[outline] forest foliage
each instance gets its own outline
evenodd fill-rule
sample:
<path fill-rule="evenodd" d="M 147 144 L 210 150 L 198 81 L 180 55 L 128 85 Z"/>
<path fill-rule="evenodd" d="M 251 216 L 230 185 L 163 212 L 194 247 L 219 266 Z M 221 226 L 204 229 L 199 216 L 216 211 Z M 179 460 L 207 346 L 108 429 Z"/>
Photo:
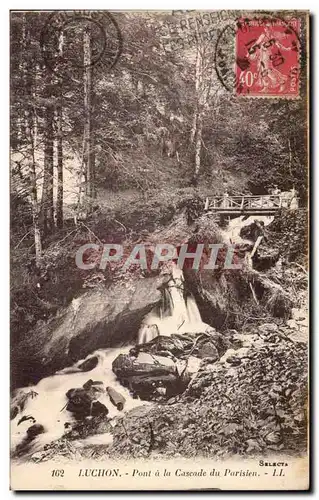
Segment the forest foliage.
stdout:
<path fill-rule="evenodd" d="M 14 322 L 18 325 L 27 309 L 31 322 L 67 301 L 80 279 L 76 270 L 71 274 L 72 243 L 67 250 L 62 246 L 69 243 L 69 236 L 75 229 L 82 239 L 93 236 L 89 231 L 93 220 L 97 238 L 102 238 L 99 228 L 108 226 L 121 235 L 127 226 L 131 227 L 132 209 L 141 197 L 145 217 L 145 207 L 149 206 L 149 215 L 155 213 L 155 226 L 165 219 L 167 212 L 172 213 L 176 205 L 172 200 L 187 197 L 194 192 L 197 197 L 222 193 L 226 190 L 231 194 L 264 194 L 274 185 L 285 191 L 295 187 L 303 204 L 307 199 L 306 154 L 307 139 L 300 130 L 306 122 L 305 99 L 289 100 L 239 99 L 223 87 L 215 68 L 215 44 L 221 25 L 216 21 L 209 26 L 210 39 L 192 35 L 196 23 L 192 22 L 192 11 L 188 15 L 188 30 L 184 33 L 185 43 L 179 48 L 170 43 L 170 27 L 178 26 L 176 14 L 170 12 L 152 13 L 117 12 L 112 15 L 121 34 L 119 59 L 111 69 L 108 50 L 93 66 L 94 53 L 99 47 L 95 29 L 90 22 L 73 25 L 68 32 L 52 38 L 50 49 L 57 54 L 57 62 L 50 66 L 46 62 L 43 44 L 43 32 L 53 13 L 28 11 L 11 13 L 11 229 L 13 286 Z M 56 268 L 55 278 L 66 292 L 50 299 L 42 290 L 50 266 Z M 120 197 L 130 190 L 138 195 L 118 212 L 108 205 L 108 195 L 114 191 Z M 86 61 L 63 72 L 67 67 L 66 61 Z M 32 303 L 32 308 L 25 305 L 26 295 Z M 143 209 L 137 206 L 136 213 L 141 214 Z M 72 190 L 72 203 L 67 201 Z"/>

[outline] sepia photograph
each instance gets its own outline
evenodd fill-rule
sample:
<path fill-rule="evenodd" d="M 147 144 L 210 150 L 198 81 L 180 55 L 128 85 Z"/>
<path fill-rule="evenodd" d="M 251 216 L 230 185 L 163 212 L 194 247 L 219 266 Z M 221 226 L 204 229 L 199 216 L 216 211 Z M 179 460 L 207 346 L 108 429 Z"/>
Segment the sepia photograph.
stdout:
<path fill-rule="evenodd" d="M 136 11 L 80 10 L 11 10 L 10 15 L 10 431 L 11 490 L 307 490 L 309 486 L 309 406 L 308 381 L 309 313 L 308 309 L 309 171 L 309 12 L 300 10 L 265 11 L 216 10 Z"/>

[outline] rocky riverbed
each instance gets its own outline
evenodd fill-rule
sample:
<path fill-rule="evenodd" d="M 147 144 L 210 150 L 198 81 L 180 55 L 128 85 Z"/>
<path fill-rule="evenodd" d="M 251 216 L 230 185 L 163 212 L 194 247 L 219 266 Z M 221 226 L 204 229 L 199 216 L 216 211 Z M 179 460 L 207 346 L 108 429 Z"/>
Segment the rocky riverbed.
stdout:
<path fill-rule="evenodd" d="M 261 456 L 304 453 L 306 449 L 307 419 L 307 393 L 308 317 L 304 290 L 306 277 L 286 268 L 285 276 L 277 261 L 265 274 L 257 271 L 251 258 L 240 272 L 178 271 L 174 262 L 156 276 L 126 275 L 108 288 L 92 290 L 75 300 L 46 325 L 42 325 L 15 351 L 16 383 L 21 386 L 13 392 L 11 405 L 12 455 L 15 460 L 39 462 L 49 460 L 90 458 L 207 457 Z M 260 236 L 261 224 L 247 224 L 239 219 L 238 237 L 251 238 L 251 243 L 240 246 L 237 255 L 243 261 Z M 174 224 L 164 231 L 178 233 L 178 241 L 188 241 L 190 230 L 183 217 L 177 219 L 179 232 Z M 191 231 L 202 241 L 200 225 Z M 26 351 L 30 354 L 30 364 L 23 363 Z M 240 225 L 246 230 L 240 237 Z M 291 286 L 287 291 L 280 283 Z M 301 290 L 296 295 L 296 282 Z M 299 301 L 300 307 L 291 307 Z"/>
<path fill-rule="evenodd" d="M 288 324 L 264 323 L 257 328 L 241 334 L 232 329 L 222 335 L 212 328 L 200 334 L 159 337 L 148 343 L 133 347 L 124 354 L 119 354 L 113 361 L 113 371 L 123 388 L 118 384 L 116 388 L 121 402 L 121 396 L 130 394 L 136 403 L 135 408 L 125 407 L 125 396 L 122 410 L 109 413 L 108 408 L 114 408 L 114 401 L 109 397 L 106 380 L 93 381 L 87 372 L 88 382 L 80 388 L 71 388 L 65 393 L 66 412 L 73 415 L 60 438 L 47 444 L 42 449 L 29 451 L 28 458 L 32 461 L 52 460 L 62 456 L 69 458 L 91 456 L 97 458 L 178 457 L 213 456 L 223 458 L 236 455 L 243 456 L 266 456 L 270 454 L 302 454 L 306 449 L 307 415 L 307 345 L 288 320 Z M 295 310 L 296 323 L 301 318 L 301 311 Z"/>

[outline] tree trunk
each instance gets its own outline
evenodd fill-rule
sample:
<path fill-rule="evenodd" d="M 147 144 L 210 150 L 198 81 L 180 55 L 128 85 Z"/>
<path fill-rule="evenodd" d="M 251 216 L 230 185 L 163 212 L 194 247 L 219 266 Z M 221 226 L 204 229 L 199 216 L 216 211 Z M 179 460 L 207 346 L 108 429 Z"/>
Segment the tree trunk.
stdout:
<path fill-rule="evenodd" d="M 54 226 L 53 192 L 53 157 L 54 147 L 53 130 L 54 108 L 52 104 L 48 104 L 46 108 L 44 139 L 44 166 L 43 181 L 42 204 L 42 212 L 44 233 L 46 234 L 52 231 Z"/>
<path fill-rule="evenodd" d="M 197 184 L 201 164 L 201 160 L 202 138 L 202 114 L 201 109 L 198 114 L 197 121 L 196 134 L 195 155 L 195 184 Z"/>
<path fill-rule="evenodd" d="M 288 140 L 288 166 L 290 175 L 290 179 L 292 179 L 293 178 L 292 173 L 292 155 L 291 142 L 289 138 Z"/>
<path fill-rule="evenodd" d="M 42 249 L 41 234 L 39 222 L 39 208 L 37 196 L 36 169 L 35 152 L 36 130 L 36 115 L 32 106 L 26 104 L 24 108 L 24 114 L 21 125 L 21 132 L 24 136 L 27 146 L 27 155 L 29 162 L 29 172 L 28 176 L 29 182 L 29 188 L 32 210 L 32 215 L 34 235 L 35 251 L 36 266 L 39 267 L 40 261 L 42 254 Z M 32 96 L 35 92 L 36 80 L 36 65 L 33 59 L 28 57 L 30 46 L 30 34 L 27 28 L 26 13 L 23 17 L 22 45 L 24 50 L 25 58 L 22 62 L 24 95 L 26 103 L 31 101 Z M 34 70 L 35 77 L 32 81 L 32 67 Z"/>
<path fill-rule="evenodd" d="M 92 200 L 94 197 L 94 155 L 92 155 L 93 145 L 92 113 L 92 78 L 91 55 L 91 41 L 89 28 L 84 31 L 83 41 L 84 59 L 84 154 L 83 156 L 84 170 L 86 174 L 86 188 L 87 208 L 87 212 L 90 212 L 92 208 Z"/>
<path fill-rule="evenodd" d="M 194 172 L 193 183 L 196 187 L 198 180 L 201 163 L 202 136 L 203 118 L 204 107 L 205 99 L 205 87 L 203 79 L 203 55 L 202 51 L 203 49 L 200 44 L 200 42 L 198 42 L 196 58 L 195 81 L 195 95 L 196 101 L 193 124 L 191 132 L 191 143 L 195 142 L 195 167 Z"/>
<path fill-rule="evenodd" d="M 198 114 L 198 110 L 201 81 L 201 74 L 202 58 L 200 50 L 200 48 L 198 45 L 196 55 L 195 79 L 195 100 L 196 98 L 195 107 L 193 121 L 190 137 L 190 142 L 192 145 L 195 139 L 197 124 Z"/>
<path fill-rule="evenodd" d="M 30 173 L 31 195 L 31 199 L 32 211 L 34 234 L 35 250 L 36 266 L 39 267 L 40 259 L 42 255 L 42 247 L 41 234 L 39 222 L 39 209 L 37 196 L 36 173 L 35 167 L 34 148 L 33 151 L 33 160 L 30 165 Z"/>
<path fill-rule="evenodd" d="M 57 190 L 56 213 L 56 221 L 58 229 L 63 227 L 63 139 L 62 132 L 63 134 L 62 125 L 63 118 L 62 103 L 61 99 L 57 109 Z"/>
<path fill-rule="evenodd" d="M 63 228 L 63 100 L 62 93 L 63 83 L 63 79 L 59 77 L 58 82 L 60 95 L 57 103 L 56 112 L 57 145 L 57 187 L 56 210 L 56 223 L 58 228 Z M 63 57 L 64 41 L 63 30 L 59 37 L 59 43 L 58 47 L 59 51 L 59 56 Z"/>

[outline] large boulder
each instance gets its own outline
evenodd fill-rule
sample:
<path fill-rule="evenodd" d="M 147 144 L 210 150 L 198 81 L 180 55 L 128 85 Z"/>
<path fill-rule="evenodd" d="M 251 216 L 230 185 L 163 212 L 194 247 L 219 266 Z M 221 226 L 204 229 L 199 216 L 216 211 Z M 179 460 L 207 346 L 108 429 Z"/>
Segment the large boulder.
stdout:
<path fill-rule="evenodd" d="M 217 270 L 201 269 L 198 271 L 190 269 L 185 269 L 184 275 L 186 286 L 192 293 L 195 299 L 201 315 L 202 321 L 209 325 L 212 325 L 218 329 L 222 328 L 230 314 L 230 308 L 232 310 L 234 301 L 241 303 L 244 295 L 248 286 L 241 277 L 240 270 L 227 273 L 221 272 L 217 272 Z"/>
<path fill-rule="evenodd" d="M 120 380 L 127 379 L 133 376 L 142 375 L 151 375 L 158 376 L 165 375 L 176 372 L 176 367 L 174 362 L 166 358 L 141 352 L 136 358 L 130 355 L 121 354 L 112 362 L 112 370 Z"/>
<path fill-rule="evenodd" d="M 258 237 L 264 234 L 264 222 L 262 221 L 254 220 L 250 223 L 252 224 L 246 224 L 248 225 L 242 227 L 240 231 L 240 236 L 241 238 L 250 240 L 254 242 L 256 241 Z"/>
<path fill-rule="evenodd" d="M 177 367 L 170 358 L 141 352 L 135 357 L 130 354 L 126 355 L 120 354 L 113 362 L 112 367 L 113 371 L 124 386 L 127 386 L 133 394 L 145 400 L 164 400 L 183 392 L 186 388 L 191 378 L 188 373 L 179 374 Z"/>
<path fill-rule="evenodd" d="M 97 356 L 93 356 L 89 358 L 81 363 L 78 367 L 80 370 L 85 372 L 93 370 L 98 364 L 99 360 Z"/>
<path fill-rule="evenodd" d="M 108 414 L 108 410 L 106 406 L 102 403 L 99 401 L 94 401 L 92 404 L 91 412 L 91 416 L 95 417 L 98 416 L 105 416 Z"/>
<path fill-rule="evenodd" d="M 212 327 L 207 326 L 205 331 L 198 333 L 173 334 L 169 336 L 159 336 L 147 343 L 143 344 L 137 345 L 130 350 L 130 355 L 136 356 L 141 352 L 159 356 L 168 357 L 174 360 L 176 358 L 181 359 L 185 359 L 192 353 L 193 356 L 200 358 L 209 357 L 219 359 L 226 351 L 230 347 L 232 343 L 229 338 L 224 335 L 219 333 Z"/>
<path fill-rule="evenodd" d="M 139 352 L 143 352 L 156 355 L 167 357 L 179 357 L 186 354 L 191 349 L 193 345 L 193 341 L 190 337 L 185 334 L 181 335 L 175 334 L 170 335 L 172 336 L 158 336 L 149 342 L 142 344 L 137 345 L 129 351 L 132 356 L 137 356 Z"/>
<path fill-rule="evenodd" d="M 95 382 L 90 379 L 84 384 L 82 388 L 73 388 L 67 391 L 66 395 L 68 402 L 66 406 L 66 410 L 72 413 L 78 420 L 87 416 L 93 416 L 108 415 L 108 408 L 98 400 L 105 392 L 104 387 L 99 382 Z"/>
<path fill-rule="evenodd" d="M 36 436 L 45 432 L 43 425 L 36 423 L 27 429 L 27 436 L 29 440 L 33 440 Z"/>
<path fill-rule="evenodd" d="M 91 415 L 91 409 L 93 400 L 89 393 L 85 389 L 81 388 L 74 388 L 69 390 L 66 394 L 68 401 L 66 408 L 66 410 L 74 414 L 78 418 L 79 418 Z"/>
<path fill-rule="evenodd" d="M 163 276 L 140 279 L 130 282 L 115 284 L 108 289 L 97 289 L 89 291 L 76 299 L 53 320 L 30 333 L 27 339 L 13 347 L 11 364 L 12 376 L 12 387 L 18 387 L 37 382 L 38 380 L 72 364 L 79 359 L 84 358 L 91 352 L 99 348 L 114 346 L 121 342 L 133 339 L 136 335 L 143 318 L 161 300 L 161 293 L 159 289 L 167 278 Z"/>

